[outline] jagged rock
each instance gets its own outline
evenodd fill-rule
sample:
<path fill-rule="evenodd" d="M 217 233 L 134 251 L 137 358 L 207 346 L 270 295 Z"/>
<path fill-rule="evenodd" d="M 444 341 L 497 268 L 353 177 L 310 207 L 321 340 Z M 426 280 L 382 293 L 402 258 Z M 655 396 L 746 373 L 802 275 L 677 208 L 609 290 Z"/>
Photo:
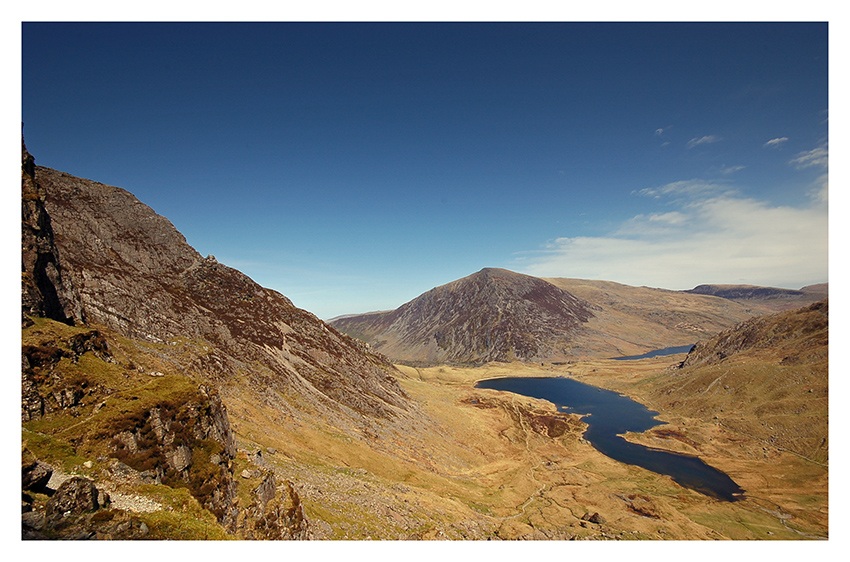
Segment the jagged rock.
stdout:
<path fill-rule="evenodd" d="M 586 513 L 582 516 L 581 520 L 596 524 L 601 524 L 605 523 L 605 518 L 597 512 L 592 513 L 594 514 Z"/>
<path fill-rule="evenodd" d="M 177 472 L 181 472 L 187 469 L 192 464 L 192 451 L 184 445 L 180 445 L 173 450 L 168 456 L 169 465 Z"/>
<path fill-rule="evenodd" d="M 236 487 L 230 465 L 236 453 L 235 439 L 231 430 L 225 407 L 218 394 L 201 385 L 195 397 L 180 404 L 162 404 L 140 414 L 143 422 L 119 432 L 113 437 L 112 444 L 115 456 L 122 463 L 137 471 L 142 481 L 186 486 L 202 505 L 214 514 L 225 527 L 232 527 L 237 516 Z M 212 443 L 217 448 L 211 452 L 207 450 Z"/>
<path fill-rule="evenodd" d="M 41 492 L 45 491 L 48 483 L 53 473 L 53 468 L 49 465 L 38 460 L 22 465 L 22 490 Z"/>
<path fill-rule="evenodd" d="M 77 406 L 90 391 L 85 380 L 77 379 L 68 382 L 52 372 L 62 358 L 75 358 L 74 353 L 51 344 L 37 345 L 22 345 L 22 411 L 22 422 L 39 418 L 47 413 Z"/>
<path fill-rule="evenodd" d="M 269 471 L 265 473 L 262 481 L 253 491 L 253 501 L 240 515 L 239 522 L 236 528 L 243 538 L 253 540 L 304 540 L 310 538 L 309 524 L 304 514 L 299 496 L 289 481 L 285 482 L 282 490 L 278 490 L 274 473 Z"/>
<path fill-rule="evenodd" d="M 109 352 L 106 339 L 97 329 L 92 331 L 75 335 L 68 340 L 68 344 L 77 359 L 86 352 L 92 352 L 100 358 L 108 361 L 112 360 Z"/>
<path fill-rule="evenodd" d="M 34 157 L 28 153 L 22 137 L 22 309 L 22 316 L 26 314 L 45 317 L 67 323 L 73 323 L 75 318 L 81 320 L 80 310 L 74 306 L 75 298 L 73 287 L 68 278 L 64 275 L 58 250 L 54 242 L 54 235 L 50 218 L 44 206 L 44 192 L 37 180 Z"/>
<path fill-rule="evenodd" d="M 29 511 L 22 514 L 22 538 L 26 539 L 31 538 L 43 538 L 41 531 L 45 528 L 47 521 L 43 511 Z"/>
<path fill-rule="evenodd" d="M 47 503 L 45 513 L 48 521 L 54 523 L 70 515 L 77 515 L 82 513 L 96 511 L 100 506 L 98 498 L 100 493 L 92 480 L 82 477 L 76 476 L 68 479 L 59 487 Z"/>

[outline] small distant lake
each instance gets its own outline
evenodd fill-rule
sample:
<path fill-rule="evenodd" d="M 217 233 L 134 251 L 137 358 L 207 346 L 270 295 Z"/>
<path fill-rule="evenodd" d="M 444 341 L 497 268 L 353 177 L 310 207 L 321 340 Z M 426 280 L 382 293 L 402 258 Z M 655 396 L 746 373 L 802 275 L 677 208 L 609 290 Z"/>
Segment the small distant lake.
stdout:
<path fill-rule="evenodd" d="M 651 351 L 640 355 L 626 356 L 614 357 L 610 359 L 618 360 L 636 360 L 655 357 L 689 352 L 693 348 L 693 344 L 688 345 L 668 347 Z"/>
<path fill-rule="evenodd" d="M 627 441 L 619 436 L 627 432 L 642 432 L 664 423 L 654 418 L 659 414 L 623 395 L 566 378 L 554 377 L 517 378 L 482 379 L 475 387 L 512 392 L 516 394 L 547 400 L 555 404 L 560 411 L 581 414 L 588 425 L 584 437 L 592 446 L 605 455 L 620 462 L 638 466 L 660 474 L 668 475 L 680 485 L 720 500 L 733 501 L 741 499 L 744 491 L 726 474 L 708 465 L 696 457 L 647 447 Z"/>

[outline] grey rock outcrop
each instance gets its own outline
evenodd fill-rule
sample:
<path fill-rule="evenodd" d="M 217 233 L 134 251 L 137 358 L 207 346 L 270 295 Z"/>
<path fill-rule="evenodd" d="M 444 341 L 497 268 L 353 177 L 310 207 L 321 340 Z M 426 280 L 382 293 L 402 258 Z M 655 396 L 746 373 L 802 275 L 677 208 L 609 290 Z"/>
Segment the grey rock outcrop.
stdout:
<path fill-rule="evenodd" d="M 105 337 L 97 330 L 75 334 L 66 341 L 47 343 L 36 345 L 27 344 L 22 346 L 21 384 L 22 394 L 22 422 L 39 418 L 48 413 L 74 407 L 80 404 L 83 398 L 93 391 L 84 380 L 77 378 L 67 379 L 53 372 L 56 366 L 64 357 L 76 363 L 84 353 L 90 352 L 104 361 L 111 362 L 112 358 Z"/>
<path fill-rule="evenodd" d="M 22 179 L 21 183 L 22 197 L 22 224 L 21 228 L 22 246 L 22 315 L 32 315 L 45 317 L 67 323 L 82 319 L 81 311 L 76 306 L 76 297 L 68 277 L 63 275 L 61 261 L 55 244 L 51 220 L 44 206 L 44 191 L 36 179 L 36 168 L 34 158 L 27 150 L 22 137 Z"/>
<path fill-rule="evenodd" d="M 34 507 L 30 497 L 30 503 L 21 515 L 21 538 L 25 540 L 126 540 L 146 538 L 150 531 L 145 523 L 132 514 L 113 510 L 108 494 L 98 488 L 95 481 L 84 477 L 72 476 L 61 484 L 57 490 L 50 491 L 51 495 L 44 504 Z"/>
<path fill-rule="evenodd" d="M 26 491 L 44 492 L 53 473 L 53 468 L 49 465 L 38 460 L 33 460 L 30 462 L 22 464 L 22 489 Z"/>
<path fill-rule="evenodd" d="M 153 482 L 187 487 L 203 506 L 215 515 L 225 528 L 233 528 L 238 512 L 236 501 L 236 485 L 233 478 L 232 462 L 236 453 L 235 441 L 225 407 L 218 394 L 201 385 L 196 395 L 179 404 L 163 403 L 152 409 L 128 416 L 123 429 L 121 420 L 116 421 L 116 432 L 111 442 L 117 460 L 145 475 Z"/>
<path fill-rule="evenodd" d="M 57 489 L 46 505 L 46 519 L 51 522 L 56 522 L 71 515 L 78 515 L 83 513 L 95 511 L 101 507 L 99 491 L 92 480 L 82 477 L 76 476 L 68 479 Z"/>
<path fill-rule="evenodd" d="M 261 482 L 253 491 L 252 503 L 240 514 L 237 530 L 243 538 L 253 540 L 305 540 L 310 538 L 309 523 L 304 513 L 300 498 L 290 482 L 286 481 L 282 487 L 278 488 L 274 473 L 265 471 Z"/>

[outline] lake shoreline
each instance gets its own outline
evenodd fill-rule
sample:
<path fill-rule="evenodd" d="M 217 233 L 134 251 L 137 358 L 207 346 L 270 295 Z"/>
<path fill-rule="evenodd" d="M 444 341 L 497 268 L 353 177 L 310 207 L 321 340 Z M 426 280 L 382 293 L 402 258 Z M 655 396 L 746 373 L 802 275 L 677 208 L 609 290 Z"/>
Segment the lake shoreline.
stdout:
<path fill-rule="evenodd" d="M 549 401 L 561 412 L 580 415 L 587 426 L 583 437 L 601 453 L 619 462 L 644 468 L 656 473 L 669 476 L 680 485 L 722 501 L 739 501 L 744 495 L 744 490 L 725 473 L 706 463 L 697 455 L 674 452 L 663 448 L 651 447 L 625 439 L 624 435 L 630 432 L 641 433 L 668 422 L 658 419 L 660 413 L 625 395 L 564 376 L 539 377 L 501 377 L 479 380 L 474 384 L 475 388 L 505 391 L 525 396 Z"/>

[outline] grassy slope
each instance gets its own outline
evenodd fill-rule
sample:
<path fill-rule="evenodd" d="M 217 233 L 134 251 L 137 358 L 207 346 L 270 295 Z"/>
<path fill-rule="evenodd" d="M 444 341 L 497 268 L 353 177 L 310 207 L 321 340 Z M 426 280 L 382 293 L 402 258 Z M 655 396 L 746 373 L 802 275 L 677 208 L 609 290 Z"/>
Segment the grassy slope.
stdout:
<path fill-rule="evenodd" d="M 716 365 L 700 367 L 684 372 L 670 368 L 670 361 L 663 358 L 618 364 L 612 361 L 599 361 L 581 366 L 574 374 L 577 379 L 609 388 L 634 397 L 663 414 L 659 417 L 668 424 L 629 438 L 649 446 L 698 455 L 710 464 L 726 472 L 746 490 L 747 499 L 741 504 L 754 512 L 772 516 L 771 538 L 826 538 L 828 526 L 828 409 L 826 363 L 804 366 L 780 366 L 775 358 L 747 355 Z M 734 539 L 743 531 L 730 522 L 717 521 L 724 533 Z M 716 521 L 710 514 L 690 507 L 688 515 L 698 521 Z M 755 532 L 754 523 L 745 519 L 740 525 Z"/>
<path fill-rule="evenodd" d="M 420 368 L 402 367 L 402 385 L 420 407 L 428 423 L 409 435 L 421 453 L 411 459 L 400 445 L 386 444 L 384 453 L 341 434 L 293 427 L 264 435 L 260 428 L 269 423 L 269 419 L 238 417 L 239 433 L 252 435 L 251 447 L 274 446 L 278 451 L 269 461 L 297 482 L 308 515 L 319 538 L 486 538 L 789 539 L 826 537 L 826 468 L 800 459 L 731 428 L 724 428 L 701 417 L 672 417 L 671 424 L 678 434 L 643 437 L 653 445 L 698 454 L 715 466 L 727 471 L 748 490 L 748 499 L 733 504 L 716 501 L 676 485 L 668 478 L 607 459 L 581 439 L 582 424 L 573 418 L 565 433 L 552 438 L 538 421 L 555 413 L 550 403 L 473 387 L 476 380 L 495 376 L 547 376 L 568 374 L 565 367 L 516 364 L 490 364 L 479 368 L 440 367 Z M 653 379 L 671 363 L 670 357 L 632 362 L 599 361 L 570 364 L 569 375 L 648 399 Z M 597 513 L 603 517 L 602 525 L 583 521 L 582 516 Z"/>
<path fill-rule="evenodd" d="M 546 280 L 593 304 L 595 317 L 587 323 L 587 330 L 576 340 L 576 354 L 585 357 L 610 357 L 634 355 L 665 347 L 691 344 L 758 314 L 771 310 L 758 304 L 743 304 L 718 297 L 690 294 L 662 289 L 624 285 L 616 282 L 562 278 L 548 278 Z"/>
<path fill-rule="evenodd" d="M 241 452 L 235 468 L 238 475 L 249 454 L 261 450 L 267 464 L 296 486 L 315 538 L 348 539 L 620 538 L 633 539 L 788 539 L 827 536 L 826 467 L 794 455 L 748 431 L 746 416 L 739 426 L 718 424 L 707 412 L 671 409 L 661 401 L 669 366 L 682 356 L 628 362 L 588 360 L 566 365 L 491 364 L 478 368 L 437 367 L 418 369 L 402 366 L 400 382 L 420 412 L 401 432 L 390 424 L 371 435 L 358 435 L 293 408 L 283 411 L 276 402 L 242 392 L 236 380 L 221 390 Z M 548 433 L 555 411 L 547 402 L 474 388 L 476 379 L 503 376 L 567 375 L 630 394 L 661 411 L 675 433 L 634 437 L 654 445 L 695 453 L 732 476 L 748 491 L 748 499 L 734 504 L 717 502 L 678 486 L 668 478 L 609 460 L 581 439 L 582 424 L 575 418 L 564 418 L 561 430 Z M 117 364 L 89 360 L 65 368 L 83 370 L 115 390 L 144 398 L 143 390 L 153 383 L 183 385 L 175 376 L 202 341 L 170 346 L 144 344 L 108 335 Z M 75 420 L 56 418 L 23 424 L 23 437 L 37 455 L 70 471 L 85 473 L 84 460 L 93 460 L 92 476 L 102 468 L 103 452 L 94 445 L 81 447 L 70 437 L 85 424 L 91 405 Z M 177 489 L 149 485 L 128 490 L 174 507 L 143 516 L 157 537 L 204 538 L 217 531 L 188 496 Z M 24 332 L 25 341 L 43 340 L 77 328 L 42 321 Z M 583 515 L 600 513 L 602 524 L 583 521 Z M 181 520 L 168 514 L 175 509 L 191 515 Z M 125 377 L 128 364 L 133 364 L 140 375 Z M 243 491 L 254 481 L 238 478 Z M 150 377 L 151 372 L 165 372 L 165 377 Z"/>
<path fill-rule="evenodd" d="M 112 360 L 104 360 L 87 351 L 76 362 L 65 356 L 53 367 L 54 383 L 42 387 L 42 392 L 59 391 L 70 383 L 87 390 L 79 404 L 72 408 L 48 413 L 40 418 L 22 423 L 22 448 L 25 457 L 30 454 L 52 466 L 58 473 L 82 475 L 94 479 L 102 490 L 147 499 L 163 507 L 152 513 L 125 514 L 113 509 L 100 516 L 110 518 L 132 517 L 145 523 L 150 530 L 147 539 L 223 539 L 228 538 L 212 514 L 204 509 L 184 486 L 174 487 L 116 480 L 111 473 L 112 460 L 111 438 L 119 429 L 115 425 L 134 416 L 157 404 L 170 403 L 179 404 L 193 397 L 197 390 L 197 383 L 190 378 L 174 373 L 174 366 L 153 346 L 132 341 L 102 330 L 106 334 Z M 53 345 L 69 351 L 65 342 L 75 335 L 89 332 L 91 327 L 72 327 L 46 319 L 34 318 L 35 324 L 22 331 L 22 345 Z M 48 498 L 37 495 L 36 502 L 43 504 Z"/>

